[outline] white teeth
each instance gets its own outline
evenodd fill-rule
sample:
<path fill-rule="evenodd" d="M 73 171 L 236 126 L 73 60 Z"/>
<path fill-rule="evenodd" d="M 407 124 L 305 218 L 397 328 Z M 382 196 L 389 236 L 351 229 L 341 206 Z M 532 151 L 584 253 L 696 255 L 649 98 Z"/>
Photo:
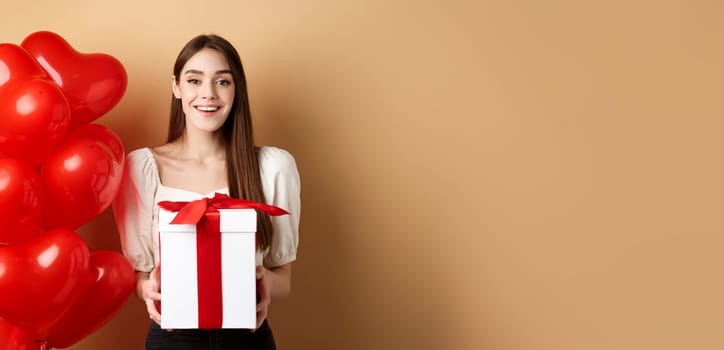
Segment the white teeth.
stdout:
<path fill-rule="evenodd" d="M 201 111 L 207 112 L 211 112 L 216 111 L 220 108 L 219 107 L 207 106 L 197 106 L 196 108 Z"/>

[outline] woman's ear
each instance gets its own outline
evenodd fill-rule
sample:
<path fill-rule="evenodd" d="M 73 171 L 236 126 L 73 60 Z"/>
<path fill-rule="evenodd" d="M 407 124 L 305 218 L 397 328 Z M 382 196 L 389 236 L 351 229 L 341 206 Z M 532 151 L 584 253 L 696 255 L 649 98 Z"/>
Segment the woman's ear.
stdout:
<path fill-rule="evenodd" d="M 179 88 L 178 83 L 175 76 L 172 76 L 172 81 L 171 79 L 172 85 L 172 91 L 175 98 L 180 99 L 181 97 L 180 89 Z"/>

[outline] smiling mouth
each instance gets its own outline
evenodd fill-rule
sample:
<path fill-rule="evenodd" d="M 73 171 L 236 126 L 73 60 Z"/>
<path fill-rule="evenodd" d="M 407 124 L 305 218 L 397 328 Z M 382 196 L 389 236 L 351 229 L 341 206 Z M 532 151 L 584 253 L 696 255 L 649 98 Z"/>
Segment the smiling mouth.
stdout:
<path fill-rule="evenodd" d="M 213 112 L 218 111 L 220 107 L 216 106 L 195 106 L 194 108 L 200 111 L 205 112 Z"/>

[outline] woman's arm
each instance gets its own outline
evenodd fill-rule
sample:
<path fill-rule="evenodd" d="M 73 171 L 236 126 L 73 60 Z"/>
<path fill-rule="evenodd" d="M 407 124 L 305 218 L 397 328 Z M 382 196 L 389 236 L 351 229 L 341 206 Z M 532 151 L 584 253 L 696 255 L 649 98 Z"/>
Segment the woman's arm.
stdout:
<path fill-rule="evenodd" d="M 288 263 L 271 269 L 264 268 L 264 274 L 269 281 L 269 292 L 271 301 L 277 301 L 285 299 L 289 296 L 291 289 L 291 281 L 292 263 Z"/>

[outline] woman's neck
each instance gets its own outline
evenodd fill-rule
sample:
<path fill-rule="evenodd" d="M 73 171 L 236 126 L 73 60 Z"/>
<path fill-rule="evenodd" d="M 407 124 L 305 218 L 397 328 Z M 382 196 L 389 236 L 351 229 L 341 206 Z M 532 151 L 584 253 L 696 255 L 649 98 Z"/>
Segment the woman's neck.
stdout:
<path fill-rule="evenodd" d="M 196 133 L 189 133 L 187 129 L 178 140 L 173 142 L 180 158 L 204 162 L 212 159 L 225 158 L 225 148 L 220 134 Z"/>

